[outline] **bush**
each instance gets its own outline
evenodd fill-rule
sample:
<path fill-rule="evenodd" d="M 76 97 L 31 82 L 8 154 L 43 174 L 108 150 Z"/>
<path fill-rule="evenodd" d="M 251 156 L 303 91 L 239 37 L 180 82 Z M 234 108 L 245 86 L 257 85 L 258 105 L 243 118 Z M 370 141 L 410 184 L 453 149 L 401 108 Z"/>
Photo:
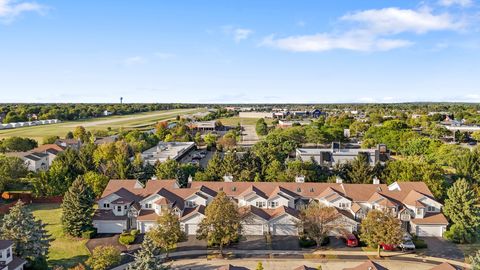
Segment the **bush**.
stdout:
<path fill-rule="evenodd" d="M 411 240 L 414 244 L 416 249 L 424 249 L 428 247 L 428 246 L 423 239 L 415 238 Z"/>
<path fill-rule="evenodd" d="M 135 240 L 135 236 L 129 233 L 122 233 L 119 238 L 119 242 L 124 245 L 128 245 L 132 244 Z"/>
<path fill-rule="evenodd" d="M 299 243 L 300 247 L 304 248 L 308 248 L 313 247 L 317 245 L 316 241 L 307 237 L 300 237 L 299 239 Z M 323 246 L 328 245 L 330 241 L 329 237 L 326 237 L 321 244 L 321 246 Z"/>
<path fill-rule="evenodd" d="M 97 233 L 97 229 L 96 228 L 92 228 L 82 232 L 81 237 L 84 239 L 90 239 L 94 237 Z"/>
<path fill-rule="evenodd" d="M 136 236 L 141 232 L 139 230 L 135 229 L 134 229 L 130 231 L 130 233 L 132 236 Z"/>

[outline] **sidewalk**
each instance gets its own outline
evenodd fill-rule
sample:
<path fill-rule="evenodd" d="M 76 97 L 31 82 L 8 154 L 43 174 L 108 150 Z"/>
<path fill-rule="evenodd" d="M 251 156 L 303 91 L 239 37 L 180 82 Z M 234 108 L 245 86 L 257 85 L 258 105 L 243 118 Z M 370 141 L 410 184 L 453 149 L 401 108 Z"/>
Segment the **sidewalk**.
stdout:
<path fill-rule="evenodd" d="M 230 258 L 238 259 L 247 258 L 286 260 L 317 260 L 322 261 L 345 260 L 343 261 L 353 260 L 358 261 L 376 258 L 377 252 L 375 251 L 351 251 L 321 250 L 313 252 L 308 251 L 296 250 L 275 251 L 271 250 L 241 250 L 225 249 L 224 254 Z M 462 262 L 427 256 L 419 255 L 414 253 L 392 252 L 382 252 L 382 260 L 386 260 L 412 262 L 434 264 L 439 264 L 445 261 L 469 270 L 470 265 Z M 210 255 L 218 254 L 218 251 L 196 250 L 188 251 L 173 252 L 169 254 L 169 258 L 177 260 L 186 259 L 197 259 L 199 258 L 207 260 L 207 256 Z M 116 270 L 124 270 L 128 264 L 124 264 L 113 269 Z"/>

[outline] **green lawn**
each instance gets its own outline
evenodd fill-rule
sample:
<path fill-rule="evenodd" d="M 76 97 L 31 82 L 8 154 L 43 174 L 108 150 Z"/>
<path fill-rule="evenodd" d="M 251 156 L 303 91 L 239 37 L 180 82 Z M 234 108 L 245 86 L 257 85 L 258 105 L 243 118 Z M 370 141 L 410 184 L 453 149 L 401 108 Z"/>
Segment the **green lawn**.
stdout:
<path fill-rule="evenodd" d="M 13 136 L 28 137 L 36 140 L 41 144 L 44 137 L 49 136 L 57 136 L 64 137 L 68 131 L 72 131 L 77 126 L 83 125 L 88 130 L 103 130 L 108 128 L 117 129 L 130 129 L 152 125 L 161 120 L 174 119 L 177 115 L 190 114 L 207 110 L 203 108 L 197 108 L 195 109 L 181 109 L 160 111 L 141 113 L 130 115 L 104 117 L 79 121 L 71 121 L 48 125 L 40 126 L 26 127 L 4 130 L 0 130 L 0 139 Z"/>
<path fill-rule="evenodd" d="M 33 204 L 28 206 L 31 210 L 34 216 L 47 224 L 46 228 L 53 240 L 50 247 L 48 261 L 50 266 L 61 265 L 67 267 L 72 267 L 80 262 L 84 262 L 89 256 L 89 252 L 85 245 L 88 240 L 82 240 L 74 239 L 65 235 L 62 230 L 61 223 L 61 211 L 60 204 Z"/>
<path fill-rule="evenodd" d="M 251 118 L 241 118 L 237 116 L 233 117 L 225 118 L 218 119 L 222 122 L 223 125 L 228 126 L 235 126 L 238 124 L 236 123 L 241 123 L 243 125 L 255 125 L 258 120 L 259 119 Z M 270 125 L 271 124 L 273 120 L 271 119 L 265 119 L 265 122 Z"/>

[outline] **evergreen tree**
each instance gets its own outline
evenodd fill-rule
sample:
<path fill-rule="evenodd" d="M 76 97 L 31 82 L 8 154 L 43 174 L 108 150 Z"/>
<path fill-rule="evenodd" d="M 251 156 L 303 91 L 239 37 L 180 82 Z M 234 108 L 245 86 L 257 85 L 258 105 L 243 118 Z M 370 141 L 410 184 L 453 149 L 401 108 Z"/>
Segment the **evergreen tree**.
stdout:
<path fill-rule="evenodd" d="M 8 239 L 14 241 L 14 254 L 31 262 L 45 261 L 51 241 L 45 229 L 45 225 L 40 220 L 36 220 L 30 211 L 26 207 L 22 201 L 18 201 L 3 218 L 0 222 L 0 239 Z"/>
<path fill-rule="evenodd" d="M 446 237 L 461 243 L 472 242 L 479 237 L 480 225 L 480 212 L 479 199 L 472 186 L 464 179 L 460 179 L 455 182 L 451 188 L 447 191 L 448 197 L 445 201 L 444 212 L 454 224 L 446 234 Z M 462 235 L 462 238 L 457 236 Z"/>
<path fill-rule="evenodd" d="M 84 179 L 82 177 L 78 177 L 72 184 L 72 185 L 65 194 L 62 205 L 62 217 L 61 219 L 63 228 L 66 233 L 72 236 L 79 237 L 82 232 L 92 227 L 92 217 L 94 210 L 93 206 L 95 201 L 95 195 L 89 185 L 85 183 Z"/>
<path fill-rule="evenodd" d="M 367 183 L 371 183 L 372 179 L 373 179 L 374 173 L 373 169 L 370 165 L 365 155 L 358 155 L 351 163 L 351 167 L 348 171 L 346 177 L 347 175 L 347 180 L 352 183 L 363 184 Z"/>
<path fill-rule="evenodd" d="M 133 263 L 128 266 L 127 270 L 165 270 L 170 268 L 162 264 L 162 260 L 159 249 L 156 246 L 149 234 L 146 234 L 143 242 L 139 250 L 134 256 L 135 258 Z"/>
<path fill-rule="evenodd" d="M 237 180 L 241 170 L 242 169 L 240 165 L 241 165 L 239 160 L 237 157 L 236 153 L 232 152 L 228 152 L 225 156 L 223 160 L 223 165 L 222 163 L 223 171 L 224 173 L 233 176 L 235 180 Z"/>

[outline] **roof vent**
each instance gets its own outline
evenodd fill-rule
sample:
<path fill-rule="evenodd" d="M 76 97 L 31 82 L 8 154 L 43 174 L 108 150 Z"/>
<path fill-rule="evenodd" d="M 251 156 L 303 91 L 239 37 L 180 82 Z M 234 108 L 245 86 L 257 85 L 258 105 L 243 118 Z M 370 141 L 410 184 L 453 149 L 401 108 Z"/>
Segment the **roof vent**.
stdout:
<path fill-rule="evenodd" d="M 226 175 L 223 177 L 224 181 L 225 182 L 233 182 L 233 176 L 231 175 Z"/>
<path fill-rule="evenodd" d="M 305 181 L 305 176 L 301 175 L 299 175 L 295 177 L 295 182 L 298 183 L 304 183 Z"/>
<path fill-rule="evenodd" d="M 340 184 L 343 183 L 343 179 L 341 177 L 337 176 L 336 179 L 336 183 Z"/>

